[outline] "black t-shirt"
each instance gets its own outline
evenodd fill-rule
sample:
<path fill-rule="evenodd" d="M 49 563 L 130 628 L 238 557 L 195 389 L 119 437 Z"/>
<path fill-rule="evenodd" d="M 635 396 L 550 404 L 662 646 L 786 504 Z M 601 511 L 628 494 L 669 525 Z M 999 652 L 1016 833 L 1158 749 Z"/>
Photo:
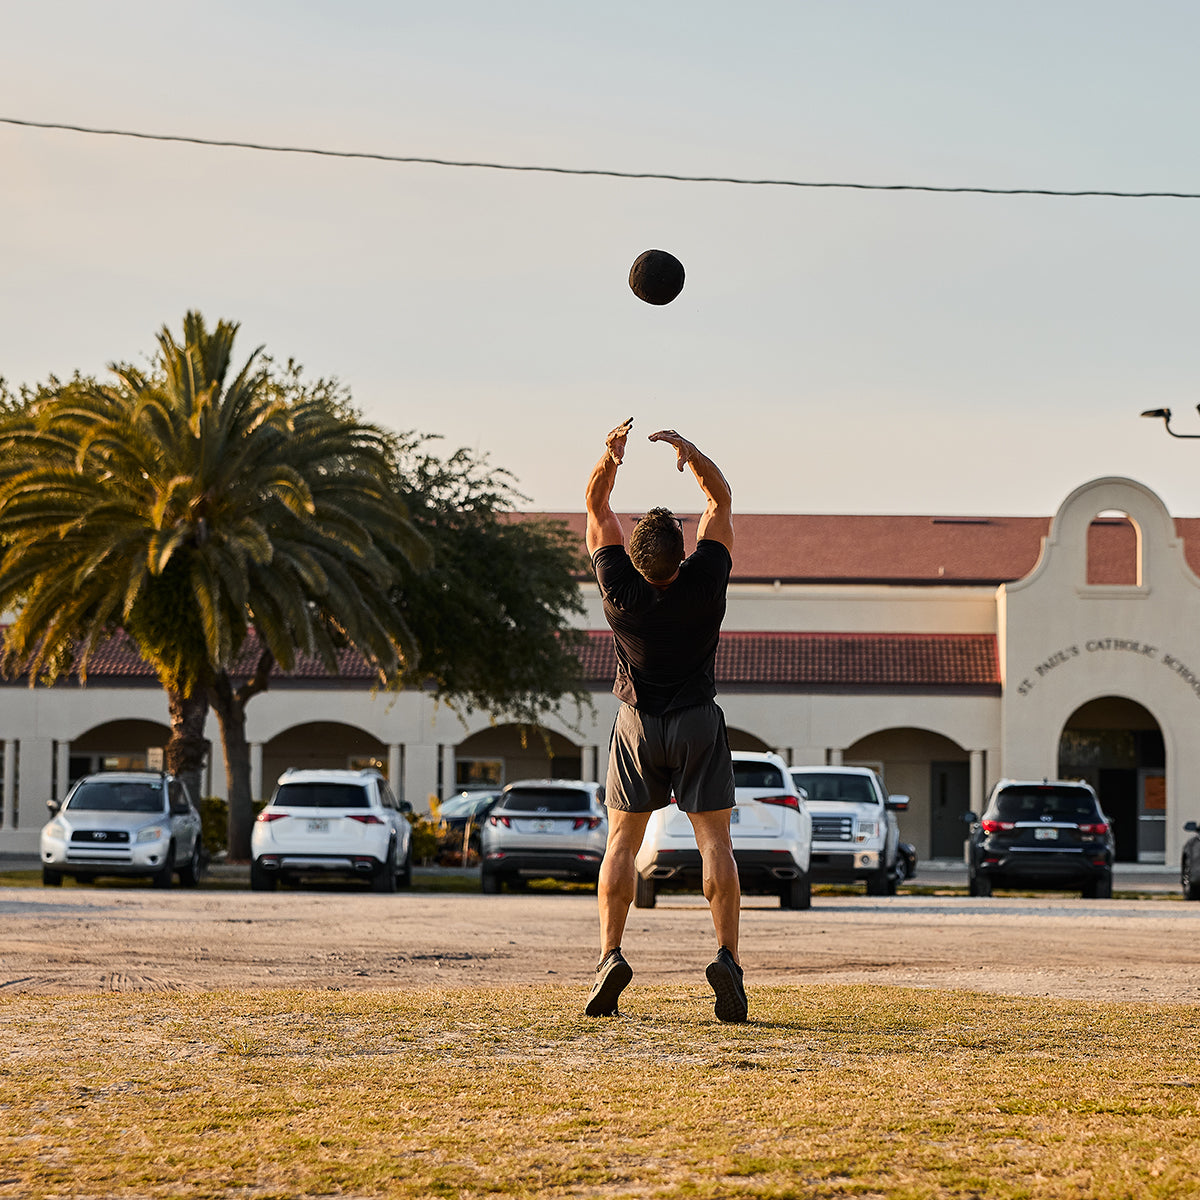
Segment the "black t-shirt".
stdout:
<path fill-rule="evenodd" d="M 678 577 L 665 589 L 655 588 L 635 569 L 623 545 L 602 546 L 592 558 L 604 603 L 605 616 L 613 631 L 618 666 L 613 691 L 624 702 L 655 716 L 710 701 L 716 694 L 714 667 L 720 627 L 725 612 L 727 587 L 732 565 L 730 553 L 718 540 L 702 539 L 694 552 L 682 563 Z"/>

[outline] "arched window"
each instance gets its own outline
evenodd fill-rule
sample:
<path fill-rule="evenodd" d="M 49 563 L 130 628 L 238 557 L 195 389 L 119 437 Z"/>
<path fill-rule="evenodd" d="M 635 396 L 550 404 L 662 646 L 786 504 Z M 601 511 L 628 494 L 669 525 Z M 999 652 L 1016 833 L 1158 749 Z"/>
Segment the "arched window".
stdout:
<path fill-rule="evenodd" d="M 1106 509 L 1093 519 L 1088 530 L 1086 583 L 1091 586 L 1140 586 L 1142 581 L 1142 549 L 1140 529 L 1127 513 Z"/>

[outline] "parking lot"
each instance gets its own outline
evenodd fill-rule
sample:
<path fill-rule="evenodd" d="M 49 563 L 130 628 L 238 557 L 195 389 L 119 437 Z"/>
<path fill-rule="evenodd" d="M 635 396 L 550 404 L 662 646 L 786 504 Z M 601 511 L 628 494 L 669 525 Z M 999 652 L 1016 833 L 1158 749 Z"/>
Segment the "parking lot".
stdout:
<path fill-rule="evenodd" d="M 413 892 L 386 897 L 349 889 L 254 894 L 239 888 L 157 891 L 139 887 L 0 888 L 0 990 L 56 994 L 104 991 L 295 987 L 358 989 L 589 982 L 596 958 L 596 901 L 591 893 L 555 891 L 492 895 L 422 891 L 420 875 Z M 745 899 L 741 948 L 749 984 L 872 983 L 1025 995 L 1137 1001 L 1200 1002 L 1200 906 L 1177 901 L 1169 874 L 1144 871 L 1118 878 L 1117 892 L 1136 883 L 1143 898 L 1085 901 L 1074 895 L 970 897 L 909 893 L 885 898 L 818 893 L 809 912 L 782 911 L 774 899 Z M 624 945 L 638 981 L 703 984 L 702 969 L 713 948 L 708 913 L 700 896 L 665 896 L 654 910 L 632 909 Z M 956 875 L 924 870 L 918 884 L 956 886 Z"/>

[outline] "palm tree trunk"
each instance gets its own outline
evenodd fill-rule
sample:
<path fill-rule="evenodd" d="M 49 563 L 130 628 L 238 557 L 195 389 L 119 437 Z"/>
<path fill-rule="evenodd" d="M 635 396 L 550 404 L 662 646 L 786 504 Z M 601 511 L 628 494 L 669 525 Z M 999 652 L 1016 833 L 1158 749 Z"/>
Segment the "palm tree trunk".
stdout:
<path fill-rule="evenodd" d="M 172 732 L 165 749 L 165 766 L 167 771 L 183 780 L 194 802 L 198 805 L 201 798 L 203 772 L 207 757 L 208 745 L 204 735 L 204 729 L 209 709 L 209 697 L 202 688 L 188 694 L 168 688 L 167 693 Z"/>

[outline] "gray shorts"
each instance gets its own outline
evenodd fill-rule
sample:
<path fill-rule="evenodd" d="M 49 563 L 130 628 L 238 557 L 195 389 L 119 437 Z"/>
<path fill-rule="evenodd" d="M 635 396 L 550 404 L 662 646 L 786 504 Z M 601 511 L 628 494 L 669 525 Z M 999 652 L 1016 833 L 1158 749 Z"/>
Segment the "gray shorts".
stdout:
<path fill-rule="evenodd" d="M 613 727 L 604 804 L 610 808 L 633 812 L 650 812 L 667 806 L 673 792 L 680 811 L 696 813 L 734 808 L 734 779 L 724 716 L 719 706 L 712 702 L 653 717 L 623 703 Z"/>

